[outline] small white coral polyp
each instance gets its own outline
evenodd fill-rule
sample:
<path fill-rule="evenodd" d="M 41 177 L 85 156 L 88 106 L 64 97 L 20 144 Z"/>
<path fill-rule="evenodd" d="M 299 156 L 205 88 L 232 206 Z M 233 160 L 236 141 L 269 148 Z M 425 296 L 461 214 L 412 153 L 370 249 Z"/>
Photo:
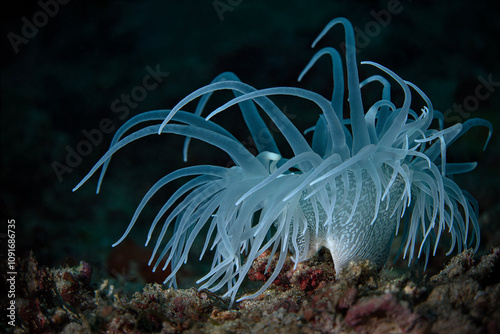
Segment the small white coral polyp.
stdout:
<path fill-rule="evenodd" d="M 451 242 L 450 253 L 456 246 L 459 251 L 473 244 L 478 247 L 480 233 L 477 218 L 477 202 L 451 179 L 451 175 L 472 171 L 477 163 L 446 163 L 446 148 L 470 128 L 479 125 L 488 127 L 491 137 L 492 125 L 483 119 L 473 119 L 443 129 L 442 114 L 434 109 L 428 97 L 417 87 L 383 66 L 373 62 L 361 63 L 377 67 L 389 80 L 380 75 L 374 75 L 359 83 L 353 27 L 346 18 L 337 18 L 330 22 L 313 43 L 313 47 L 336 24 L 342 25 L 346 34 L 345 63 L 350 119 L 343 119 L 344 99 L 344 68 L 341 55 L 336 49 L 327 47 L 318 51 L 300 75 L 299 80 L 323 54 L 332 59 L 334 85 L 331 100 L 306 89 L 291 87 L 278 87 L 259 90 L 240 81 L 235 74 L 227 72 L 216 77 L 212 83 L 191 93 L 170 110 L 156 110 L 137 115 L 124 124 L 115 135 L 108 151 L 77 186 L 75 191 L 102 166 L 98 190 L 112 155 L 128 143 L 143 137 L 158 134 L 174 134 L 185 136 L 184 160 L 191 137 L 220 148 L 235 162 L 233 167 L 198 165 L 175 170 L 158 181 L 144 196 L 123 236 L 115 245 L 121 242 L 130 231 L 149 199 L 161 188 L 173 180 L 188 177 L 188 181 L 171 195 L 154 219 L 147 238 L 147 245 L 161 218 L 165 219 L 149 264 L 156 258 L 154 269 L 164 260 L 163 270 L 170 264 L 171 273 L 164 282 L 176 286 L 175 276 L 203 228 L 208 228 L 200 258 L 210 249 L 213 256 L 211 270 L 198 281 L 203 289 L 216 291 L 226 286 L 225 296 L 233 301 L 254 260 L 268 249 L 279 256 L 272 275 L 256 293 L 238 300 L 253 298 L 261 294 L 278 275 L 289 251 L 295 264 L 308 259 L 324 246 L 331 251 L 337 273 L 351 261 L 370 260 L 380 267 L 385 264 L 394 235 L 402 230 L 404 256 L 410 259 L 435 252 L 443 231 L 449 232 Z M 308 132 L 312 132 L 312 140 L 308 140 L 276 105 L 271 98 L 275 94 L 313 101 L 319 112 L 317 123 Z M 229 132 L 209 118 L 237 104 L 259 153 L 255 156 Z M 201 116 L 212 93 L 220 90 L 231 90 L 235 97 L 205 117 Z M 284 158 L 262 117 L 263 113 L 271 120 L 292 149 L 293 156 Z M 366 110 L 363 106 L 362 90 L 378 89 L 375 84 L 382 86 L 379 100 Z M 397 107 L 391 100 L 391 80 L 398 84 L 404 95 L 403 105 Z M 420 113 L 410 108 L 413 92 L 422 103 Z M 180 110 L 187 104 L 200 97 L 195 113 Z M 130 127 L 146 123 L 152 124 L 125 136 Z M 173 236 L 162 243 L 169 228 L 173 229 Z M 438 129 L 429 128 L 435 118 L 440 125 Z"/>

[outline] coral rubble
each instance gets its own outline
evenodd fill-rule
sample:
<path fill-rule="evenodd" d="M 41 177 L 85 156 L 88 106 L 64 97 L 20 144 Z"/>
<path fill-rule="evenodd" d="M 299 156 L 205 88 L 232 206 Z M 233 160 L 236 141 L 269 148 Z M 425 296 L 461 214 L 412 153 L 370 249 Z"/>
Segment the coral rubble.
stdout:
<path fill-rule="evenodd" d="M 128 297 L 108 281 L 91 282 L 91 266 L 83 261 L 77 266 L 51 269 L 39 265 L 33 256 L 19 261 L 21 272 L 18 283 L 19 297 L 17 301 L 17 328 L 12 332 L 113 333 L 141 333 L 145 332 L 164 333 L 328 333 L 499 333 L 500 327 L 500 248 L 496 247 L 479 259 L 470 251 L 466 251 L 454 257 L 442 271 L 431 277 L 417 277 L 409 272 L 400 276 L 391 269 L 376 270 L 370 263 L 351 264 L 336 277 L 331 262 L 323 252 L 294 268 L 293 260 L 288 259 L 279 275 L 267 291 L 254 300 L 245 300 L 230 307 L 228 302 L 207 290 L 183 289 L 165 289 L 159 284 L 147 284 L 140 292 Z M 249 274 L 251 280 L 264 281 L 268 279 L 276 259 L 272 259 L 268 268 L 269 253 L 265 253 L 254 262 Z"/>

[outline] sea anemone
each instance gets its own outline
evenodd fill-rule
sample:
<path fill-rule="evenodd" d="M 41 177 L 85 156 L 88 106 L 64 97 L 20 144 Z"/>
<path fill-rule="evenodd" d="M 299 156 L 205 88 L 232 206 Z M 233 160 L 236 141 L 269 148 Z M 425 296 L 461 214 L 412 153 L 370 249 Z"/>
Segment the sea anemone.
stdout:
<path fill-rule="evenodd" d="M 173 193 L 156 215 L 148 234 L 146 246 L 161 218 L 165 219 L 149 262 L 155 271 L 163 260 L 163 270 L 170 264 L 171 272 L 164 282 L 176 287 L 176 274 L 186 261 L 195 240 L 202 230 L 206 233 L 200 259 L 210 250 L 213 255 L 211 270 L 196 283 L 202 283 L 200 288 L 216 291 L 226 286 L 225 296 L 233 301 L 254 260 L 270 249 L 269 266 L 275 254 L 278 259 L 270 277 L 258 291 L 239 300 L 253 298 L 261 294 L 277 277 L 289 251 L 295 264 L 310 258 L 324 245 L 331 253 L 337 274 L 351 261 L 369 260 L 380 268 L 386 262 L 394 234 L 398 234 L 401 225 L 403 240 L 400 249 L 409 260 L 435 252 L 443 230 L 450 234 L 451 245 L 448 254 L 456 248 L 478 247 L 480 234 L 477 217 L 477 202 L 451 179 L 453 175 L 468 172 L 475 168 L 476 162 L 450 163 L 446 161 L 447 147 L 472 127 L 478 125 L 487 126 L 491 137 L 492 125 L 484 120 L 475 118 L 443 129 L 443 115 L 434 109 L 429 99 L 419 88 L 380 64 L 368 61 L 360 63 L 373 66 L 388 76 L 389 80 L 380 75 L 373 75 L 359 83 L 353 27 L 346 18 L 338 18 L 331 21 L 314 41 L 313 46 L 336 24 L 344 26 L 346 43 L 344 49 L 349 118 L 344 118 L 344 69 L 340 52 L 328 46 L 317 52 L 299 76 L 299 81 L 321 56 L 329 56 L 333 64 L 333 92 L 330 100 L 310 90 L 294 87 L 278 87 L 259 90 L 240 81 L 235 74 L 227 72 L 216 77 L 212 83 L 193 92 L 180 101 L 173 109 L 145 112 L 130 119 L 116 133 L 108 151 L 73 190 L 77 189 L 102 166 L 97 193 L 112 155 L 132 141 L 155 134 L 174 134 L 185 136 L 184 155 L 185 161 L 191 137 L 218 147 L 230 156 L 234 166 L 197 165 L 178 169 L 160 179 L 144 196 L 124 234 L 113 246 L 119 243 L 127 236 L 147 202 L 158 190 L 174 180 L 189 177 L 188 181 Z M 269 97 L 283 95 L 314 102 L 319 112 L 317 123 L 303 134 Z M 259 153 L 254 155 L 228 131 L 209 119 L 237 104 Z M 218 90 L 231 90 L 235 97 L 202 118 L 207 101 Z M 293 157 L 283 157 L 261 113 L 270 119 L 293 151 Z M 377 85 L 381 86 L 380 99 L 365 111 L 361 92 Z M 391 100 L 391 80 L 398 84 L 404 95 L 402 106 L 396 106 Z M 187 104 L 200 97 L 195 113 L 180 110 Z M 420 112 L 411 109 L 412 92 L 420 102 Z M 140 123 L 144 127 L 125 136 L 128 130 Z M 169 228 L 174 232 L 168 241 L 163 242 Z M 430 128 L 434 120 L 439 129 Z"/>

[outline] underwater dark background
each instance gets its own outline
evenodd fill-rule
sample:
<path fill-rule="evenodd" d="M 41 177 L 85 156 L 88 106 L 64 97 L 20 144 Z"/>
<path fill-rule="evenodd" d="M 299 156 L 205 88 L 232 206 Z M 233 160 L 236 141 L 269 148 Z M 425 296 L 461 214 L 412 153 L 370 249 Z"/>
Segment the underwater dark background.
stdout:
<path fill-rule="evenodd" d="M 1 116 L 1 254 L 6 251 L 6 220 L 16 220 L 16 253 L 25 257 L 30 250 L 42 265 L 55 266 L 84 260 L 93 266 L 96 277 L 105 277 L 111 270 L 117 276 L 127 278 L 127 272 L 120 272 L 121 257 L 140 255 L 151 220 L 176 185 L 169 187 L 149 203 L 129 237 L 136 241 L 110 260 L 111 245 L 122 235 L 143 195 L 162 176 L 185 165 L 182 160 L 182 139 L 174 136 L 151 137 L 128 146 L 113 158 L 99 195 L 95 194 L 97 174 L 74 194 L 71 190 L 105 152 L 117 128 L 133 116 L 148 110 L 171 108 L 187 94 L 208 83 L 221 72 L 232 71 L 243 81 L 257 88 L 297 85 L 318 91 L 325 96 L 331 92 L 331 65 L 323 59 L 299 84 L 295 79 L 315 52 L 309 46 L 325 24 L 335 17 L 346 16 L 365 36 L 357 61 L 372 60 L 390 68 L 403 78 L 416 84 L 430 97 L 436 109 L 445 112 L 447 125 L 475 117 L 488 119 L 496 129 L 486 151 L 482 151 L 487 131 L 483 128 L 474 129 L 454 144 L 448 153 L 451 161 L 479 161 L 477 169 L 456 180 L 479 201 L 483 239 L 480 252 L 500 243 L 498 216 L 500 211 L 499 140 L 500 84 L 492 85 L 489 97 L 479 99 L 476 92 L 483 79 L 500 82 L 499 44 L 500 22 L 494 1 L 402 1 L 383 27 L 376 18 L 389 4 L 383 1 L 176 1 L 74 1 L 20 1 L 7 3 L 2 11 Z M 229 159 L 217 151 L 194 141 L 187 164 L 212 163 L 226 165 Z M 135 104 L 114 101 L 144 85 L 143 79 L 153 70 L 162 72 L 157 87 L 146 91 L 146 96 Z M 276 99 L 301 130 L 311 126 L 311 113 L 300 109 L 293 99 Z M 250 146 L 238 115 L 228 113 L 215 118 Z M 325 44 L 337 46 L 345 40 L 341 28 L 329 32 Z M 453 107 L 466 102 L 479 101 L 469 113 L 457 113 Z M 69 150 L 87 149 L 81 159 L 66 161 Z M 95 143 L 85 147 L 86 133 L 101 133 L 94 138 Z M 48 7 L 51 15 L 43 14 L 45 3 L 57 3 L 58 7 Z M 192 257 L 184 274 L 197 266 L 196 258 Z M 377 72 L 360 66 L 360 76 Z M 39 20 L 36 33 L 25 26 Z M 97 130 L 107 118 L 106 131 Z M 441 259 L 430 264 L 444 265 Z M 369 31 L 378 25 L 379 32 Z M 221 94 L 221 101 L 230 96 Z"/>

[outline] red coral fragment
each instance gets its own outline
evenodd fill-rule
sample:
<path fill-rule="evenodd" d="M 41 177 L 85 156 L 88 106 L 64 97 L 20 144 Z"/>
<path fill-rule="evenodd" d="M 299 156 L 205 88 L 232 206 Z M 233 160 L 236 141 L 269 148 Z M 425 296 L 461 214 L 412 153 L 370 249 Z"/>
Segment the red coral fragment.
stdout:
<path fill-rule="evenodd" d="M 312 264 L 312 261 L 308 261 L 295 265 L 295 263 L 288 257 L 276 278 L 273 282 L 273 285 L 285 290 L 295 287 L 303 291 L 310 292 L 317 289 L 322 286 L 331 279 L 334 270 L 330 263 Z M 267 281 L 274 271 L 279 256 L 276 253 L 271 260 L 269 267 L 268 264 L 270 252 L 266 251 L 254 261 L 251 268 L 248 273 L 249 279 L 253 281 Z"/>

